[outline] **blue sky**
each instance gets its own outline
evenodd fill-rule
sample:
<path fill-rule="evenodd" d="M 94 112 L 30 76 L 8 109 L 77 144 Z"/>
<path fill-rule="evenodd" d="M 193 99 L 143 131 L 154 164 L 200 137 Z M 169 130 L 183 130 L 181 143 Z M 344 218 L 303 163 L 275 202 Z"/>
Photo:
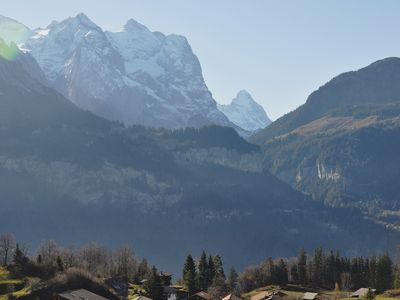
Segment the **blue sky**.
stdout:
<path fill-rule="evenodd" d="M 59 20 L 83 12 L 99 25 L 109 30 L 120 29 L 128 18 L 133 18 L 154 30 L 185 35 L 189 40 L 202 65 L 205 79 L 215 98 L 222 103 L 228 103 L 240 89 L 247 89 L 263 105 L 270 116 L 274 119 L 304 103 L 309 94 L 334 76 L 345 71 L 357 69 L 388 56 L 400 56 L 400 1 L 394 0 L 254 0 L 72 0 L 18 0 L 8 1 L 0 0 L 0 14 L 16 19 L 32 28 L 45 26 L 53 20 Z"/>

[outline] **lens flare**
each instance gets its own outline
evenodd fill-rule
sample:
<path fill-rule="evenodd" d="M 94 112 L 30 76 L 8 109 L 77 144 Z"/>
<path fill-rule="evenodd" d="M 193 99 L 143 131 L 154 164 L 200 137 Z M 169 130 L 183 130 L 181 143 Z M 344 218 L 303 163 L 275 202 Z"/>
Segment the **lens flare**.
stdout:
<path fill-rule="evenodd" d="M 15 43 L 12 43 L 9 47 L 0 37 L 0 58 L 2 58 L 10 61 L 11 60 L 15 60 L 20 52 L 18 48 Z"/>
<path fill-rule="evenodd" d="M 17 46 L 24 43 L 28 38 L 30 33 L 28 28 L 21 24 L 12 20 L 4 19 L 0 21 L 0 57 L 9 60 L 13 60 L 17 57 L 20 52 Z"/>

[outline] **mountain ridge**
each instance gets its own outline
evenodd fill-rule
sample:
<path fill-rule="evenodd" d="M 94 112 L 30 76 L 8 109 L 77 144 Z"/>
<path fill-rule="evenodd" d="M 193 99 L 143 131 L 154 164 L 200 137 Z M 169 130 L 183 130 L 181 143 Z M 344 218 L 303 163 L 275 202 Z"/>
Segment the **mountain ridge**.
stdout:
<path fill-rule="evenodd" d="M 197 253 L 206 248 L 225 257 L 227 264 L 235 264 L 239 268 L 264 258 L 266 253 L 272 256 L 290 254 L 290 249 L 298 249 L 300 245 L 335 247 L 343 246 L 346 253 L 361 253 L 367 249 L 374 251 L 385 236 L 386 229 L 365 219 L 359 214 L 349 211 L 333 210 L 313 201 L 270 174 L 257 168 L 260 163 L 260 149 L 244 140 L 231 128 L 211 127 L 174 130 L 158 129 L 147 129 L 141 126 L 125 127 L 121 123 L 109 121 L 77 107 L 59 93 L 49 88 L 22 89 L 17 85 L 9 85 L 0 77 L 1 104 L 0 133 L 0 201 L 3 208 L 0 212 L 0 228 L 13 232 L 23 241 L 29 241 L 33 235 L 39 240 L 57 238 L 60 244 L 67 243 L 81 244 L 90 239 L 106 245 L 133 244 L 139 255 L 145 255 L 162 268 L 174 271 L 181 258 L 188 253 Z M 6 61 L 0 58 L 0 69 L 4 63 L 14 65 L 22 84 L 29 73 L 18 67 L 19 61 Z M 368 238 L 356 238 L 360 229 L 369 230 Z M 390 231 L 394 240 L 397 233 Z M 241 235 L 241 243 L 236 242 Z"/>
<path fill-rule="evenodd" d="M 396 214 L 398 207 L 397 195 L 399 191 L 396 182 L 400 163 L 398 157 L 400 146 L 398 142 L 400 123 L 400 58 L 386 58 L 357 71 L 347 72 L 335 77 L 310 95 L 306 103 L 278 120 L 262 131 L 253 135 L 252 140 L 263 148 L 263 167 L 296 189 L 310 195 L 315 199 L 332 206 L 356 207 L 367 216 L 375 221 L 397 229 L 399 220 Z"/>
<path fill-rule="evenodd" d="M 152 32 L 146 27 L 133 20 L 128 20 L 123 31 L 116 32 L 104 31 L 83 14 L 54 23 L 43 29 L 36 30 L 36 34 L 27 40 L 23 47 L 29 50 L 42 68 L 51 86 L 60 92 L 80 107 L 112 120 L 118 120 L 130 125 L 136 124 L 155 127 L 175 128 L 186 127 L 196 127 L 213 124 L 237 128 L 217 108 L 216 102 L 205 84 L 200 63 L 186 38 L 175 34 L 165 35 L 159 32 Z"/>
<path fill-rule="evenodd" d="M 261 132 L 256 133 L 252 138 L 253 141 L 267 141 L 275 136 L 289 132 L 297 127 L 317 119 L 322 116 L 330 110 L 340 107 L 370 103 L 378 103 L 383 101 L 386 103 L 400 101 L 400 90 L 397 86 L 391 85 L 389 89 L 385 89 L 386 82 L 400 81 L 400 58 L 394 57 L 389 57 L 375 62 L 356 71 L 352 71 L 340 74 L 315 91 L 311 93 L 306 102 L 294 111 L 287 114 L 277 120 L 266 129 Z M 339 91 L 335 95 L 336 99 L 329 98 L 333 89 Z M 382 94 L 377 95 L 374 89 L 380 89 Z M 359 89 L 360 84 L 363 84 L 363 90 Z M 380 73 L 384 74 L 385 78 L 380 77 Z M 367 83 L 361 83 L 362 79 Z"/>

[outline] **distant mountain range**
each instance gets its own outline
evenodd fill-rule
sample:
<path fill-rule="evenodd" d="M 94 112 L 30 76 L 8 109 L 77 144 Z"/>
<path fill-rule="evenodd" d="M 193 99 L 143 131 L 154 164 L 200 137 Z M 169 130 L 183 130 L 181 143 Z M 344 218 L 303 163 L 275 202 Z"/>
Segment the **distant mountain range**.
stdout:
<path fill-rule="evenodd" d="M 159 32 L 152 32 L 146 27 L 133 20 L 129 20 L 120 32 L 104 31 L 83 14 L 59 22 L 55 21 L 45 28 L 31 30 L 18 22 L 4 17 L 0 20 L 0 32 L 7 42 L 13 41 L 34 57 L 42 69 L 51 87 L 57 90 L 79 107 L 111 120 L 117 120 L 129 125 L 139 125 L 168 128 L 199 127 L 212 124 L 234 127 L 241 135 L 250 136 L 252 128 L 264 125 L 265 116 L 260 119 L 258 106 L 256 116 L 248 115 L 251 111 L 246 112 L 241 116 L 242 122 L 232 122 L 217 108 L 217 104 L 205 83 L 200 63 L 185 37 L 177 35 L 165 35 Z"/>
<path fill-rule="evenodd" d="M 218 105 L 219 110 L 221 110 L 228 118 L 232 122 L 239 127 L 251 132 L 254 132 L 260 129 L 263 129 L 268 126 L 271 122 L 265 111 L 262 106 L 257 103 L 253 98 L 246 90 L 241 90 L 237 95 L 232 101 L 229 105 Z"/>
<path fill-rule="evenodd" d="M 244 140 L 232 128 L 216 126 L 176 130 L 148 129 L 140 126 L 126 127 L 119 122 L 109 121 L 79 108 L 44 82 L 44 75 L 31 55 L 19 52 L 17 48 L 10 49 L 3 43 L 0 48 L 17 53 L 14 59 L 0 59 L 0 230 L 15 233 L 21 241 L 38 242 L 43 239 L 55 239 L 61 243 L 77 244 L 92 241 L 114 246 L 131 243 L 139 255 L 147 257 L 163 269 L 177 272 L 184 256 L 188 253 L 200 253 L 203 249 L 223 255 L 227 266 L 234 265 L 240 268 L 263 259 L 267 255 L 275 256 L 292 255 L 302 246 L 311 249 L 318 246 L 341 249 L 348 254 L 378 252 L 388 240 L 393 248 L 399 234 L 365 218 L 357 210 L 326 207 L 295 190 L 262 168 L 262 153 L 259 147 Z"/>
<path fill-rule="evenodd" d="M 400 192 L 399 180 L 400 172 L 400 58 L 386 58 L 359 70 L 339 75 L 310 95 L 306 103 L 294 111 L 286 115 L 255 135 L 251 140 L 263 147 L 265 168 L 295 188 L 310 195 L 314 198 L 332 206 L 356 207 L 369 217 L 378 222 L 399 229 L 400 219 L 399 214 L 400 204 L 398 196 Z"/>

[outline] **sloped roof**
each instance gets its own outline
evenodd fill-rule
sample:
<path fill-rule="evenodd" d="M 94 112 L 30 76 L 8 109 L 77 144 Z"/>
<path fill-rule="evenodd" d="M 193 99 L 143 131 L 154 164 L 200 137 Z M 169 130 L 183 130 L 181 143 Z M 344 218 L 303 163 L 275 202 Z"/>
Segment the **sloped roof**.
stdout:
<path fill-rule="evenodd" d="M 366 297 L 366 296 L 368 292 L 368 288 L 361 288 L 359 289 L 352 294 L 351 297 L 359 297 L 361 298 Z M 376 289 L 372 289 L 371 288 L 372 292 L 376 292 Z"/>
<path fill-rule="evenodd" d="M 149 298 L 144 296 L 139 296 L 133 299 L 136 300 L 153 300 Z"/>
<path fill-rule="evenodd" d="M 260 292 L 256 294 L 251 297 L 251 300 L 262 300 L 270 297 L 273 293 L 269 291 L 263 291 L 261 292 Z"/>
<path fill-rule="evenodd" d="M 302 299 L 307 300 L 314 300 L 318 295 L 318 293 L 307 292 L 303 295 Z"/>
<path fill-rule="evenodd" d="M 209 300 L 211 299 L 211 296 L 207 293 L 203 291 L 202 291 L 200 292 L 199 292 L 193 295 L 192 297 L 196 296 L 204 299 Z"/>
<path fill-rule="evenodd" d="M 221 300 L 242 300 L 241 298 L 233 294 L 230 294 L 226 296 Z"/>
<path fill-rule="evenodd" d="M 80 289 L 78 290 L 70 291 L 62 293 L 59 294 L 59 296 L 65 299 L 72 300 L 108 300 L 108 299 L 93 293 L 84 289 Z"/>

